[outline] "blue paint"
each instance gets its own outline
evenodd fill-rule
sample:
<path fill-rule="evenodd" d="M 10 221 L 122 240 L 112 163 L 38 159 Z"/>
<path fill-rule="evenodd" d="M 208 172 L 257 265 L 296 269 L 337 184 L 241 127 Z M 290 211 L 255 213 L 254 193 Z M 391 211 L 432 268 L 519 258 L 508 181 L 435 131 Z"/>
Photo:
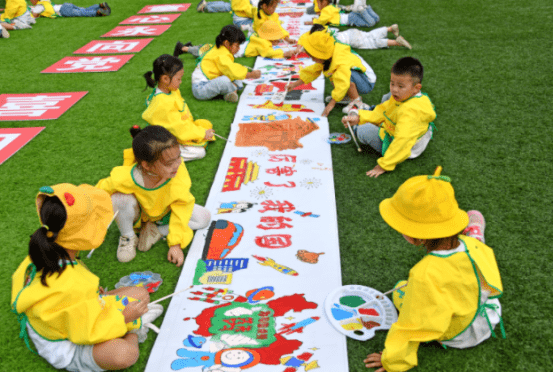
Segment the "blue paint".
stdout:
<path fill-rule="evenodd" d="M 353 317 L 356 313 L 355 309 L 354 312 L 341 309 L 339 304 L 334 304 L 334 306 L 331 310 L 331 312 L 334 318 L 338 321 L 345 319 L 346 319 Z"/>

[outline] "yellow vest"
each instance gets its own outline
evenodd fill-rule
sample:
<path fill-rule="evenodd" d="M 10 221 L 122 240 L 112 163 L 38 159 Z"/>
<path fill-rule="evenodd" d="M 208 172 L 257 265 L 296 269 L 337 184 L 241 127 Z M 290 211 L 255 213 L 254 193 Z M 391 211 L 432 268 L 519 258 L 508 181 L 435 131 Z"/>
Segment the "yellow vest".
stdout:
<path fill-rule="evenodd" d="M 53 4 L 48 0 L 43 0 L 45 1 L 41 1 L 37 2 L 37 5 L 43 5 L 45 9 L 41 14 L 40 12 L 40 16 L 44 17 L 53 18 L 59 17 L 56 13 L 53 7 Z"/>
<path fill-rule="evenodd" d="M 224 75 L 228 77 L 232 81 L 245 79 L 249 69 L 242 65 L 234 62 L 234 57 L 230 51 L 224 46 L 222 45 L 218 48 L 215 46 L 206 53 L 202 58 L 199 65 L 200 65 L 201 70 L 206 77 L 211 80 Z"/>
<path fill-rule="evenodd" d="M 313 23 L 316 24 L 326 25 L 331 24 L 336 25 L 340 25 L 340 10 L 336 7 L 332 5 L 328 5 L 322 9 L 319 17 L 313 20 Z"/>
<path fill-rule="evenodd" d="M 175 90 L 168 94 L 161 92 L 155 94 L 156 89 L 147 100 L 147 109 L 142 113 L 142 118 L 151 125 L 158 125 L 162 126 L 172 133 L 177 139 L 180 144 L 187 146 L 206 146 L 207 142 L 204 140 L 207 129 L 211 129 L 212 125 L 208 120 L 202 119 L 194 120 L 194 119 L 187 105 L 181 95 L 179 90 Z"/>
<path fill-rule="evenodd" d="M 24 14 L 27 10 L 27 6 L 25 0 L 6 0 L 6 6 L 3 13 L 0 16 L 0 21 L 5 22 L 11 23 L 12 20 Z"/>
<path fill-rule="evenodd" d="M 248 43 L 245 50 L 245 57 L 252 57 L 261 56 L 265 58 L 283 58 L 285 53 L 280 49 L 273 49 L 271 41 L 262 38 L 255 34 L 252 34 L 247 42 Z"/>
<path fill-rule="evenodd" d="M 258 31 L 262 24 L 268 20 L 271 20 L 277 23 L 280 27 L 284 35 L 283 38 L 288 37 L 289 33 L 281 26 L 281 22 L 279 18 L 278 12 L 274 12 L 270 17 L 264 11 L 260 9 L 259 12 L 260 17 L 258 17 L 258 13 L 257 9 L 254 15 L 253 28 L 254 32 L 258 32 Z"/>
<path fill-rule="evenodd" d="M 252 6 L 249 0 L 231 0 L 231 7 L 234 14 L 240 17 L 253 19 L 254 15 L 257 10 L 256 8 Z"/>

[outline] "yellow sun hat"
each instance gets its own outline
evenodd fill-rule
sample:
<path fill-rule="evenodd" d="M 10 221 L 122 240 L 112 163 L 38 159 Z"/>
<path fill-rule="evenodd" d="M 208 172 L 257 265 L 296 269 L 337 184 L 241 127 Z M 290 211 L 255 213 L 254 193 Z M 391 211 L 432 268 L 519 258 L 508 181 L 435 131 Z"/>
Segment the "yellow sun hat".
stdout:
<path fill-rule="evenodd" d="M 305 33 L 299 38 L 298 43 L 303 46 L 307 53 L 316 58 L 326 60 L 331 58 L 333 54 L 334 50 L 334 46 L 335 40 L 330 34 L 324 30 L 322 31 L 318 31 L 311 33 Z"/>
<path fill-rule="evenodd" d="M 261 25 L 257 32 L 259 37 L 271 41 L 277 40 L 281 39 L 285 37 L 285 35 L 282 29 L 278 23 L 272 20 L 268 20 Z"/>
<path fill-rule="evenodd" d="M 419 176 L 413 177 L 404 182 L 392 197 L 382 201 L 379 206 L 380 214 L 387 224 L 400 233 L 416 239 L 433 239 L 449 237 L 461 232 L 468 225 L 469 219 L 467 213 L 459 208 L 454 193 L 450 178 L 446 176 L 441 176 L 442 167 L 438 166 L 433 176 Z"/>
<path fill-rule="evenodd" d="M 40 216 L 40 212 L 44 201 L 47 196 L 55 196 L 61 201 L 65 208 L 67 216 L 65 224 L 59 232 L 55 240 L 55 242 L 64 248 L 74 250 L 89 250 L 94 249 L 101 245 L 107 232 L 107 229 L 112 219 L 114 214 L 110 195 L 105 191 L 89 185 L 85 184 L 78 186 L 66 183 L 57 185 L 41 187 L 36 198 L 36 203 L 37 211 L 41 224 L 43 223 Z"/>

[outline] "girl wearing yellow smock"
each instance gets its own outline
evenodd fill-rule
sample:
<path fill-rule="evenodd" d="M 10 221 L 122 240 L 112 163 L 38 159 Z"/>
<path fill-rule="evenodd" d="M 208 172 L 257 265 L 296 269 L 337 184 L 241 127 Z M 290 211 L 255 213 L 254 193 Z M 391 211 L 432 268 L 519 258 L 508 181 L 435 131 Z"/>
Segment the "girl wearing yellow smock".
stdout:
<path fill-rule="evenodd" d="M 161 315 L 163 308 L 159 305 L 148 305 L 150 295 L 144 288 L 124 287 L 108 292 L 99 287 L 99 278 L 88 270 L 76 256 L 79 251 L 98 248 L 105 238 L 106 232 L 113 215 L 112 204 L 108 193 L 88 185 L 61 184 L 42 187 L 36 198 L 37 211 L 42 225 L 30 238 L 29 253 L 12 276 L 12 310 L 18 317 L 25 342 L 30 349 L 30 338 L 40 355 L 56 368 L 72 371 L 101 371 L 107 369 L 124 369 L 135 363 L 138 355 L 138 342 L 145 341 L 148 329 L 145 325 Z"/>
<path fill-rule="evenodd" d="M 9 30 L 20 29 L 28 29 L 32 28 L 31 25 L 36 23 L 36 21 L 32 15 L 28 10 L 25 0 L 7 0 L 6 5 L 4 11 L 0 16 L 0 22 L 4 28 Z"/>
<path fill-rule="evenodd" d="M 296 41 L 289 37 L 289 33 L 283 28 L 282 28 L 278 13 L 275 12 L 276 8 L 279 3 L 279 0 L 260 0 L 258 4 L 258 8 L 256 13 L 255 13 L 253 25 L 253 31 L 257 33 L 260 28 L 265 22 L 270 20 L 276 23 L 280 28 L 286 42 L 293 44 Z"/>
<path fill-rule="evenodd" d="M 438 167 L 434 175 L 413 177 L 403 183 L 393 197 L 380 202 L 380 212 L 386 223 L 402 234 L 409 243 L 426 247 L 428 254 L 410 270 L 407 286 L 394 292 L 393 301 L 399 312 L 398 322 L 394 323 L 388 333 L 383 354 L 371 354 L 364 360 L 367 366 L 390 372 L 405 371 L 417 365 L 417 350 L 420 343 L 436 340 L 446 346 L 457 348 L 473 347 L 492 336 L 496 337 L 494 327 L 500 323 L 501 334 L 505 337 L 501 314 L 501 307 L 498 299 L 503 293 L 502 283 L 493 250 L 477 239 L 459 234 L 463 230 L 470 235 L 472 230 L 468 230 L 468 213 L 459 209 L 449 177 L 439 175 L 442 167 Z M 484 218 L 479 229 L 484 231 Z M 398 287 L 407 282 L 399 282 Z"/>
<path fill-rule="evenodd" d="M 211 99 L 219 95 L 223 95 L 224 100 L 231 102 L 238 102 L 238 97 L 237 90 L 243 87 L 242 80 L 246 78 L 257 78 L 261 76 L 261 71 L 257 70 L 249 72 L 245 66 L 234 62 L 234 54 L 238 52 L 241 44 L 246 40 L 244 34 L 240 29 L 233 25 L 229 25 L 222 28 L 221 32 L 216 38 L 216 45 L 203 55 L 192 75 L 192 92 L 195 98 L 202 100 L 206 100 Z"/>
<path fill-rule="evenodd" d="M 116 167 L 111 171 L 110 176 L 99 181 L 95 186 L 111 194 L 114 209 L 119 212 L 115 219 L 121 234 L 116 258 L 121 262 L 128 262 L 136 256 L 136 248 L 145 253 L 158 241 L 165 235 L 169 247 L 168 260 L 180 266 L 184 259 L 183 251 L 193 239 L 193 230 L 207 226 L 210 220 L 210 213 L 204 208 L 195 204 L 195 197 L 190 193 L 191 181 L 186 166 L 180 157 L 179 145 L 176 138 L 162 126 L 152 125 L 142 129 L 132 128 L 133 140 L 133 149 L 124 151 L 124 165 Z M 140 230 L 140 236 L 136 237 L 135 230 Z"/>

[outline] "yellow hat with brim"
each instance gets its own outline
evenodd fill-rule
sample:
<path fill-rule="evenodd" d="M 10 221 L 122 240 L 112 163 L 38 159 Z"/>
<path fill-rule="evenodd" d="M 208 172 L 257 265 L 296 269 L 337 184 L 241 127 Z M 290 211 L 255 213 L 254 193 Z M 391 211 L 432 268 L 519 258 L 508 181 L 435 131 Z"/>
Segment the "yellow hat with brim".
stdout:
<path fill-rule="evenodd" d="M 257 32 L 259 37 L 268 40 L 272 41 L 282 39 L 285 35 L 282 29 L 278 23 L 274 21 L 268 20 L 261 25 Z"/>
<path fill-rule="evenodd" d="M 469 219 L 467 213 L 459 208 L 454 193 L 450 178 L 440 175 L 442 169 L 439 165 L 433 176 L 420 176 L 412 177 L 402 184 L 392 197 L 384 200 L 380 203 L 379 208 L 381 215 L 387 224 L 400 233 L 416 239 L 433 239 L 449 237 L 458 234 L 468 225 Z"/>
<path fill-rule="evenodd" d="M 301 36 L 298 41 L 298 44 L 302 45 L 306 52 L 312 56 L 319 59 L 328 60 L 333 56 L 335 39 L 331 35 L 325 31 L 318 31 L 311 33 L 306 33 Z"/>
<path fill-rule="evenodd" d="M 47 186 L 41 187 L 36 198 L 36 206 L 40 221 L 40 212 L 44 201 L 47 196 L 55 196 L 61 201 L 65 208 L 67 216 L 65 224 L 56 237 L 55 242 L 66 249 L 77 250 L 89 250 L 94 249 L 101 245 L 104 240 L 109 225 L 112 219 L 114 214 L 110 195 L 105 191 L 97 188 L 90 185 L 84 184 L 77 186 L 71 184 L 65 183 L 52 186 Z"/>

